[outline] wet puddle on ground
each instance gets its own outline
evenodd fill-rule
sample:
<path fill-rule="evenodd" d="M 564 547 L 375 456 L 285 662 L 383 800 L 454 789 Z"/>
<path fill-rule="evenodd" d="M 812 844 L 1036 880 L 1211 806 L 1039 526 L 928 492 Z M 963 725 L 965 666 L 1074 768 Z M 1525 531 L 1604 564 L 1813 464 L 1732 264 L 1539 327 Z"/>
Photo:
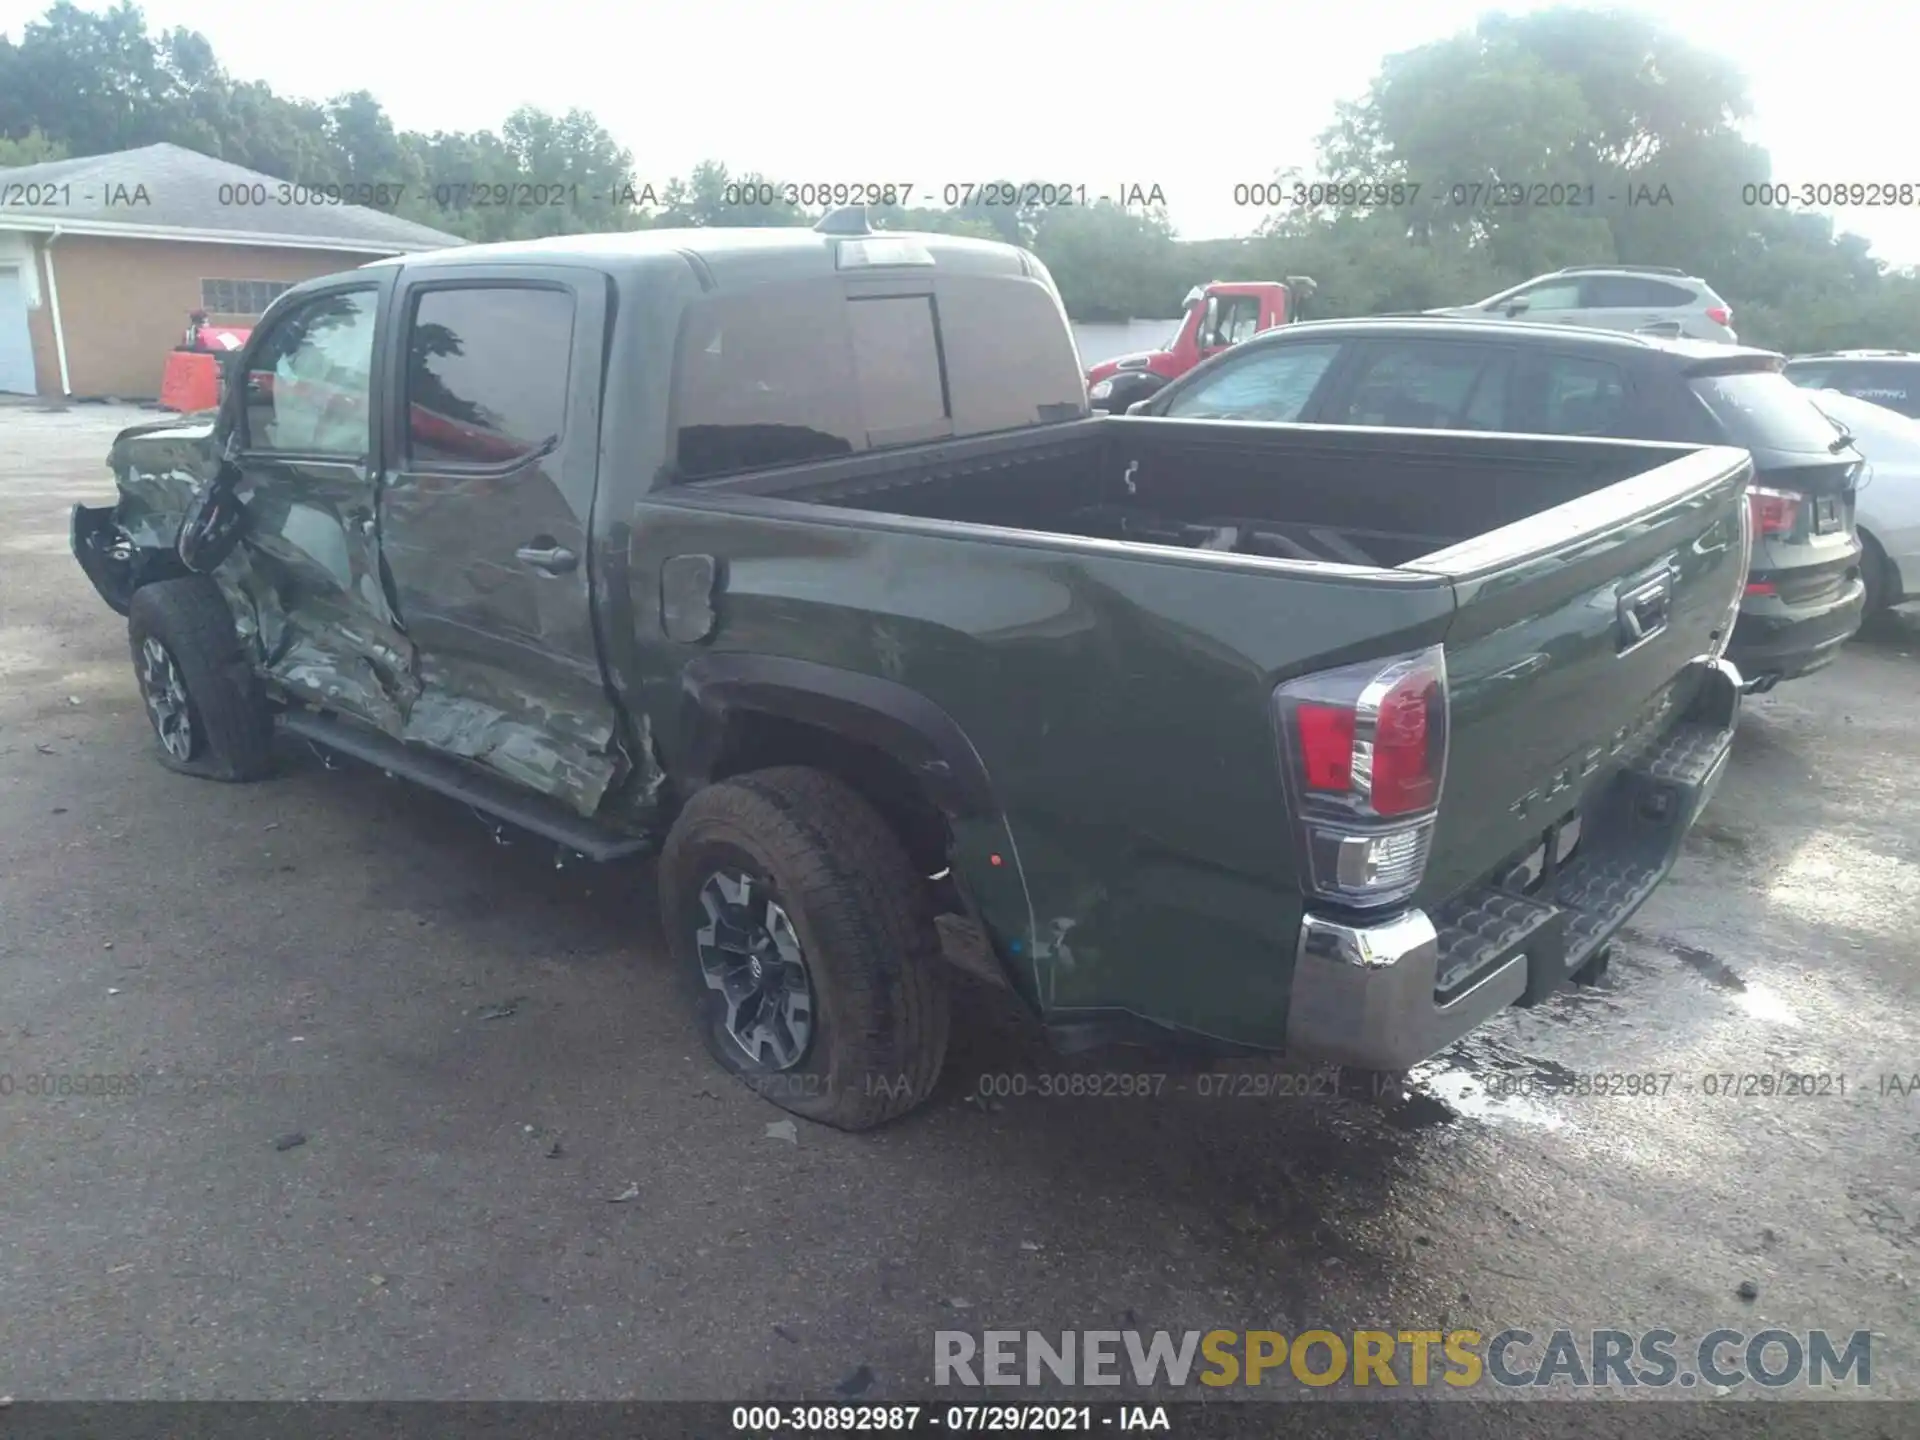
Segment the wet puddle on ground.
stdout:
<path fill-rule="evenodd" d="M 1580 1072 L 1559 1061 L 1532 1052 L 1533 1045 L 1514 1042 L 1515 1021 L 1507 1018 L 1467 1036 L 1411 1072 L 1408 1078 L 1410 1101 L 1402 1128 L 1417 1129 L 1464 1119 L 1491 1125 L 1558 1131 L 1577 1128 L 1559 1101 L 1579 1092 Z M 1782 992 L 1747 978 L 1710 950 L 1629 926 L 1620 932 L 1609 968 L 1594 985 L 1566 988 L 1525 1014 L 1535 1024 L 1583 1028 L 1616 1020 L 1633 1024 L 1633 1009 L 1624 998 L 1636 981 L 1613 972 L 1661 970 L 1664 957 L 1679 961 L 1742 1014 L 1771 1025 L 1797 1027 L 1804 1023 L 1796 1008 Z"/>

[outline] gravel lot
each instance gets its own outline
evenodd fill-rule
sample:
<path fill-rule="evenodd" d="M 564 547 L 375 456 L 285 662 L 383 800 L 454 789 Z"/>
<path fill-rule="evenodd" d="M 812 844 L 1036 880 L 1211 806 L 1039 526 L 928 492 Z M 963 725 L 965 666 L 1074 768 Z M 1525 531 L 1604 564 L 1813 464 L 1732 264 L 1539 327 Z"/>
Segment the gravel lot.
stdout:
<path fill-rule="evenodd" d="M 1920 1096 L 1881 1094 L 1882 1076 L 1919 1073 L 1920 622 L 1903 617 L 1860 638 L 1830 672 L 1750 703 L 1731 772 L 1677 871 L 1620 942 L 1607 984 L 1504 1019 L 1435 1066 L 1401 1115 L 1331 1100 L 1202 1096 L 1177 1075 L 1158 1099 L 976 1101 L 981 1077 L 1057 1069 L 990 997 L 965 996 L 946 1082 L 927 1111 L 866 1137 L 801 1125 L 724 1082 L 691 1040 L 661 954 L 646 866 L 556 869 L 538 846 L 497 844 L 465 811 L 372 773 L 291 753 L 273 781 L 237 788 L 172 776 L 153 760 L 119 619 L 99 602 L 66 551 L 66 507 L 111 497 L 104 450 L 131 408 L 0 408 L 0 1070 L 17 1079 L 0 1103 L 0 1394 L 41 1398 L 818 1398 L 867 1365 L 870 1401 L 926 1398 L 938 1329 L 1476 1327 L 1876 1331 L 1872 1394 L 1920 1399 Z M 51 1099 L 22 1093 L 26 1074 L 221 1076 L 213 1093 Z M 1490 1080 L 1592 1072 L 1671 1073 L 1665 1096 L 1493 1096 Z M 1709 1097 L 1699 1077 L 1785 1070 L 1845 1077 L 1846 1095 Z M 1595 1410 L 1529 1424 L 1529 1433 L 1599 1434 Z M 1822 1406 L 1838 1423 L 1891 1426 L 1886 1406 Z"/>

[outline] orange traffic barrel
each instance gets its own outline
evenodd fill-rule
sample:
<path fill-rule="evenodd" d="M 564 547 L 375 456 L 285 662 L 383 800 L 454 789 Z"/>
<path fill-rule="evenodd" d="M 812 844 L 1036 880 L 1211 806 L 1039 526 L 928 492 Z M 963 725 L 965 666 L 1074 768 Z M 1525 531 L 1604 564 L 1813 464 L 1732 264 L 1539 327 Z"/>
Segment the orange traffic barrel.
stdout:
<path fill-rule="evenodd" d="M 159 400 L 161 408 L 184 413 L 216 409 L 220 401 L 220 359 L 211 353 L 176 350 L 168 353 Z"/>

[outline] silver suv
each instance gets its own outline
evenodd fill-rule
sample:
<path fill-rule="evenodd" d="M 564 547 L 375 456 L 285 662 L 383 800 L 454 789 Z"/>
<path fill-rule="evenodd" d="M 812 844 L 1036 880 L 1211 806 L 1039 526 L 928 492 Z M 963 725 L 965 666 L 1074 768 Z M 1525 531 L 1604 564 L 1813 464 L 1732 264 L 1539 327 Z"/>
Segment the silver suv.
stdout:
<path fill-rule="evenodd" d="M 1731 307 L 1702 280 L 1676 268 L 1614 265 L 1571 267 L 1540 276 L 1472 305 L 1432 310 L 1433 315 L 1464 318 L 1505 318 L 1736 344 Z"/>

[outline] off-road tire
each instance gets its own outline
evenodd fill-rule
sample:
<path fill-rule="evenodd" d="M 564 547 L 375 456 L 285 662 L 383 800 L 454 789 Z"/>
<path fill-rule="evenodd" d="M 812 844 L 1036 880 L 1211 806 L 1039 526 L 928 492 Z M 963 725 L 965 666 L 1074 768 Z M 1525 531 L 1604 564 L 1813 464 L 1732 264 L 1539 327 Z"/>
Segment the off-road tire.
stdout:
<path fill-rule="evenodd" d="M 168 753 L 156 735 L 155 751 L 162 764 L 179 772 L 223 781 L 244 782 L 264 777 L 272 768 L 273 718 L 257 679 L 241 649 L 229 606 L 213 581 L 197 576 L 164 580 L 145 585 L 134 593 L 128 612 L 130 650 L 139 676 L 145 640 L 157 639 L 170 654 L 183 679 L 191 723 L 192 751 L 183 761 Z"/>
<path fill-rule="evenodd" d="M 752 1091 L 796 1114 L 849 1132 L 869 1129 L 905 1114 L 925 1101 L 939 1078 L 949 1036 L 949 1002 L 930 893 L 887 821 L 853 789 L 823 772 L 796 766 L 755 771 L 704 788 L 689 801 L 670 832 L 657 870 L 665 930 L 704 1043 L 718 1063 Z M 700 891 L 717 866 L 746 863 L 760 873 L 793 923 L 808 970 L 816 1014 L 807 1050 L 793 1068 L 780 1072 L 757 1064 L 727 1035 L 715 1012 L 719 1007 L 703 976 L 695 937 L 705 921 Z"/>

